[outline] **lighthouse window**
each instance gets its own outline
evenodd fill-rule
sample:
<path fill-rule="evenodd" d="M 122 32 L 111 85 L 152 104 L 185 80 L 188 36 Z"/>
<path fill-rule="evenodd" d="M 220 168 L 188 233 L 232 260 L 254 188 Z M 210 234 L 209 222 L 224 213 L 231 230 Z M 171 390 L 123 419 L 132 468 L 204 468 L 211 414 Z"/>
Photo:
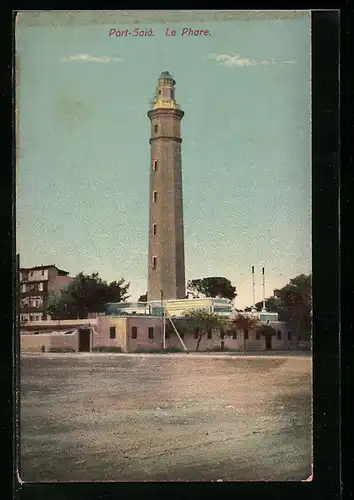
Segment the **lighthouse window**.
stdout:
<path fill-rule="evenodd" d="M 155 256 L 154 256 L 152 260 L 152 268 L 155 269 L 156 269 L 157 260 Z"/>
<path fill-rule="evenodd" d="M 154 128 L 155 133 L 159 132 L 158 131 L 158 125 L 155 125 Z"/>
<path fill-rule="evenodd" d="M 153 224 L 153 234 L 156 235 L 157 233 L 157 224 L 155 224 L 157 223 Z"/>
<path fill-rule="evenodd" d="M 154 203 L 157 202 L 157 193 L 155 190 L 153 193 L 153 201 Z"/>
<path fill-rule="evenodd" d="M 158 167 L 158 163 L 157 160 L 154 160 L 153 163 L 153 170 L 156 171 L 157 171 Z"/>

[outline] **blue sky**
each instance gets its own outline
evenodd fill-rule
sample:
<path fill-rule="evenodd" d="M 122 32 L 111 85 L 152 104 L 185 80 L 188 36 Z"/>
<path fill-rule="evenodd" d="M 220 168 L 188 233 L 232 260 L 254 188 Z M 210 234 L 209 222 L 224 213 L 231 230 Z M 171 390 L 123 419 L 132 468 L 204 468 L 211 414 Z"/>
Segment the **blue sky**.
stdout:
<path fill-rule="evenodd" d="M 17 244 L 23 266 L 54 263 L 72 274 L 98 272 L 104 279 L 113 280 L 122 276 L 131 282 L 131 298 L 135 300 L 146 291 L 147 273 L 149 180 L 150 166 L 148 109 L 160 72 L 168 70 L 176 80 L 176 99 L 185 113 L 182 123 L 182 157 L 184 202 L 186 279 L 217 275 L 227 276 L 238 289 L 237 306 L 242 307 L 252 302 L 251 265 L 256 267 L 257 299 L 261 299 L 261 266 L 266 265 L 267 295 L 296 275 L 311 271 L 311 159 L 310 20 L 308 16 L 279 20 L 240 19 L 226 22 L 203 20 L 201 15 L 193 21 L 133 22 L 128 16 L 124 25 L 119 15 L 97 22 L 91 14 L 76 14 L 67 22 L 55 22 L 55 13 L 48 13 L 44 23 L 32 22 L 34 14 L 27 12 L 19 15 L 16 29 L 18 139 Z M 154 37 L 109 37 L 110 29 L 135 29 L 153 28 Z M 178 32 L 185 27 L 210 30 L 207 37 L 181 37 Z M 165 28 L 176 28 L 177 37 L 165 37 Z"/>

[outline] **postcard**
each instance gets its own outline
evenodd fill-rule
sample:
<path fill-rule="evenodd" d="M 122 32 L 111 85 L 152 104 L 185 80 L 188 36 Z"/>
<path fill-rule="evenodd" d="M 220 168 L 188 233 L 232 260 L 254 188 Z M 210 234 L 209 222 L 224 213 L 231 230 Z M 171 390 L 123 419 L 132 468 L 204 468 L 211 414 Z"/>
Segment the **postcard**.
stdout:
<path fill-rule="evenodd" d="M 20 406 L 18 476 L 22 482 L 157 481 L 308 481 L 312 479 L 312 367 L 311 334 L 312 311 L 311 170 L 311 11 L 23 11 L 16 14 L 16 202 L 20 351 Z"/>

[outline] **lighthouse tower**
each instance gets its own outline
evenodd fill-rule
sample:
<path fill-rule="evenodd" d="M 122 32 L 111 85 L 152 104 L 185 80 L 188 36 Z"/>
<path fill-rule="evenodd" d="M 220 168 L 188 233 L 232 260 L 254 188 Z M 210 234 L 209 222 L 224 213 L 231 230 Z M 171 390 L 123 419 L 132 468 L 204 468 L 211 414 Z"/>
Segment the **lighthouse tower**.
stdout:
<path fill-rule="evenodd" d="M 149 228 L 148 300 L 173 299 L 180 299 L 185 298 L 185 269 L 182 183 L 180 123 L 184 113 L 175 100 L 175 81 L 166 70 L 159 77 L 155 96 L 152 103 L 152 109 L 147 113 L 151 123 L 150 197 Z"/>

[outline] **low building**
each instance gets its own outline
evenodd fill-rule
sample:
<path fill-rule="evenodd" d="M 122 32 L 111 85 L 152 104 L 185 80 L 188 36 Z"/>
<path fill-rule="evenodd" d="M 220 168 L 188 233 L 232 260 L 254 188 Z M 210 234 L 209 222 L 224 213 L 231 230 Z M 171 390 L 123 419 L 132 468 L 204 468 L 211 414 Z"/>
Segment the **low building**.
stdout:
<path fill-rule="evenodd" d="M 181 299 L 161 301 L 137 302 L 124 302 L 110 303 L 106 305 L 106 315 L 142 315 L 163 316 L 163 307 L 165 307 L 166 312 L 172 317 L 179 317 L 183 316 L 192 310 L 201 309 L 224 316 L 229 316 L 232 311 L 232 305 L 231 301 L 227 299 L 203 298 L 199 299 Z"/>
<path fill-rule="evenodd" d="M 45 352 L 55 350 L 70 350 L 78 352 L 89 352 L 98 348 L 118 348 L 123 352 L 133 352 L 138 349 L 148 349 L 155 348 L 160 349 L 162 345 L 162 334 L 163 330 L 161 318 L 150 316 L 121 315 L 115 316 L 111 315 L 101 316 L 84 320 L 56 320 L 28 322 L 21 327 L 21 352 Z"/>
<path fill-rule="evenodd" d="M 20 319 L 21 323 L 29 321 L 42 321 L 50 318 L 47 313 L 47 307 L 49 296 L 56 293 L 60 292 L 63 288 L 67 287 L 73 278 L 69 276 L 68 272 L 60 269 L 53 265 L 37 266 L 29 268 L 20 268 L 20 288 L 19 292 L 20 298 Z"/>
<path fill-rule="evenodd" d="M 213 313 L 224 316 L 229 316 L 232 311 L 232 305 L 231 301 L 227 299 L 207 298 L 199 298 L 195 299 L 184 299 L 168 300 L 164 301 L 165 308 L 168 314 L 172 317 L 179 317 L 184 316 L 193 310 L 204 310 L 210 313 Z M 153 312 L 155 309 L 158 313 L 161 309 L 161 302 L 157 301 L 151 301 L 149 304 Z"/>

